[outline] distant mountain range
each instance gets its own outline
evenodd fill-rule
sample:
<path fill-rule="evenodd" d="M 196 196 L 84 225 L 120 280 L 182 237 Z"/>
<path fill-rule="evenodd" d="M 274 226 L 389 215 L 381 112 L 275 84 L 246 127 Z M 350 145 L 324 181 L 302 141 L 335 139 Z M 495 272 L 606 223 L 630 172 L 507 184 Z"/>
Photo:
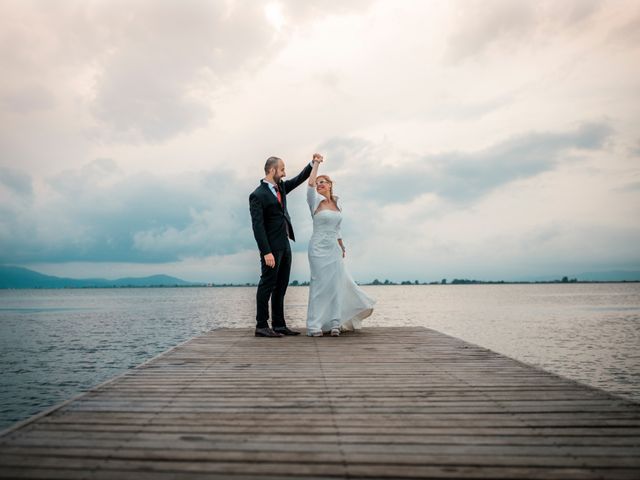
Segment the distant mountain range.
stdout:
<path fill-rule="evenodd" d="M 123 278 L 112 280 L 99 278 L 85 279 L 76 279 L 59 277 L 41 274 L 35 271 L 20 267 L 12 266 L 0 266 L 0 289 L 12 288 L 17 289 L 42 288 L 86 288 L 125 287 L 131 287 L 190 286 L 199 284 L 186 281 L 178 278 L 165 275 L 157 275 L 135 278 Z"/>

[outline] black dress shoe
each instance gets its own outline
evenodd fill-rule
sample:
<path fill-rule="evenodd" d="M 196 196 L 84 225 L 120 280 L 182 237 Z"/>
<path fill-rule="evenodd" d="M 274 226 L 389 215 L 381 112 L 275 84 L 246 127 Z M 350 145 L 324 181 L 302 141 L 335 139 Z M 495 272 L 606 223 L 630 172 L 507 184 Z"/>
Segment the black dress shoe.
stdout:
<path fill-rule="evenodd" d="M 270 328 L 269 327 L 266 327 L 262 328 L 256 328 L 255 331 L 255 336 L 258 337 L 283 337 L 283 334 L 274 331 Z"/>
<path fill-rule="evenodd" d="M 273 329 L 276 333 L 280 333 L 280 334 L 288 336 L 293 336 L 298 335 L 301 333 L 300 332 L 292 330 L 285 326 L 286 327 L 278 327 Z"/>

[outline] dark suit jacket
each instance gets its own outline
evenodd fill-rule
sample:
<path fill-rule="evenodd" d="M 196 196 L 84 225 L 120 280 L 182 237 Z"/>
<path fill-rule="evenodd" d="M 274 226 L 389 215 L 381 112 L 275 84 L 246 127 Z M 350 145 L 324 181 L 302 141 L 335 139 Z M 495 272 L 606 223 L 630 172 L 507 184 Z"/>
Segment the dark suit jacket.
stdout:
<path fill-rule="evenodd" d="M 311 166 L 307 165 L 300 174 L 289 180 L 281 180 L 278 184 L 282 198 L 283 206 L 280 205 L 266 182 L 262 182 L 249 196 L 250 210 L 254 235 L 262 256 L 275 251 L 285 250 L 288 246 L 288 238 L 295 241 L 294 233 L 287 207 L 287 194 L 302 183 L 307 180 L 312 170 Z"/>

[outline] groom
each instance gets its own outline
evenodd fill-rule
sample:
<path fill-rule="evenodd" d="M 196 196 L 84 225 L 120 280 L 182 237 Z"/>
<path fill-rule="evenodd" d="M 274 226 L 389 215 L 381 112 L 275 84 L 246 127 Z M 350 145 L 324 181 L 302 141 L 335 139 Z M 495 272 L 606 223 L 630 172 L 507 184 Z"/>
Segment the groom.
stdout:
<path fill-rule="evenodd" d="M 250 195 L 249 200 L 253 231 L 260 252 L 261 262 L 261 275 L 256 297 L 257 308 L 255 336 L 264 337 L 281 337 L 285 335 L 297 335 L 301 333 L 287 328 L 284 316 L 284 298 L 288 284 L 291 266 L 291 251 L 289 239 L 296 241 L 287 207 L 287 194 L 309 178 L 314 161 L 320 163 L 323 157 L 315 153 L 312 160 L 296 177 L 285 181 L 281 180 L 286 176 L 284 161 L 277 157 L 269 157 L 264 166 L 265 175 L 260 184 Z M 269 328 L 269 299 L 271 299 L 273 328 Z"/>

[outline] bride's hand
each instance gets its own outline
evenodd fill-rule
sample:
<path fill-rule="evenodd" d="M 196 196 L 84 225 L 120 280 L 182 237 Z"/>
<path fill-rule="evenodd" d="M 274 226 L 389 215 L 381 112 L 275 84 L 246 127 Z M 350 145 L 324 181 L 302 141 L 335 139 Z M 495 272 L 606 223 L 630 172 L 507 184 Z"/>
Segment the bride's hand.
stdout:
<path fill-rule="evenodd" d="M 317 163 L 319 164 L 323 162 L 323 156 L 318 153 L 314 153 L 312 161 Z"/>

